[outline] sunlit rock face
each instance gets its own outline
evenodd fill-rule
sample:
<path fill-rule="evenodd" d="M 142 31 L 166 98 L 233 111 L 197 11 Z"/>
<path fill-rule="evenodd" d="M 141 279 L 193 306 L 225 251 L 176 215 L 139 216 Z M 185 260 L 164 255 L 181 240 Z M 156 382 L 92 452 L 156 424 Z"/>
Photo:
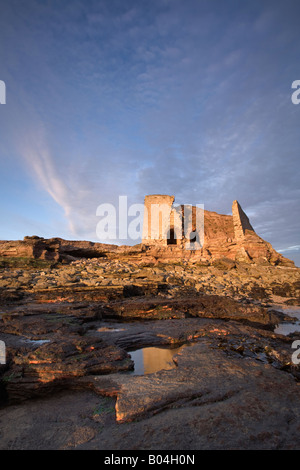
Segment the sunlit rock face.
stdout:
<path fill-rule="evenodd" d="M 174 205 L 175 197 L 168 195 L 147 195 L 144 202 L 144 215 L 142 243 L 133 246 L 98 243 L 87 241 L 72 241 L 59 238 L 45 239 L 37 236 L 27 237 L 20 241 L 0 241 L 0 261 L 11 258 L 41 260 L 54 263 L 62 261 L 69 262 L 79 259 L 104 258 L 109 259 L 135 260 L 140 262 L 177 261 L 183 260 L 211 264 L 218 260 L 231 260 L 235 262 L 272 265 L 294 266 L 294 262 L 284 257 L 273 249 L 272 245 L 258 236 L 254 230 L 247 216 L 237 201 L 233 201 L 232 210 L 232 215 L 226 215 L 206 210 L 202 207 L 187 205 Z"/>
<path fill-rule="evenodd" d="M 142 243 L 147 247 L 146 254 L 157 259 L 174 259 L 178 258 L 189 259 L 206 263 L 210 263 L 218 259 L 226 258 L 240 262 L 277 265 L 294 266 L 294 263 L 275 251 L 271 245 L 256 234 L 247 216 L 237 201 L 233 201 L 232 208 L 232 215 L 225 215 L 209 211 L 193 206 L 174 206 L 175 196 L 161 195 L 147 195 L 143 206 L 145 210 Z"/>

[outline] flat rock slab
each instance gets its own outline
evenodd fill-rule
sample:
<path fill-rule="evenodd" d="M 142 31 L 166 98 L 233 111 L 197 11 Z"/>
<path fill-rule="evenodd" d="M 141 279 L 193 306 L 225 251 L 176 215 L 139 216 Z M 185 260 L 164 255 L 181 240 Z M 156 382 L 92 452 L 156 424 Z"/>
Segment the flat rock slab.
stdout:
<path fill-rule="evenodd" d="M 220 347 L 220 341 L 226 338 L 233 342 L 235 335 L 240 339 L 252 328 L 204 319 L 186 319 L 190 329 L 209 328 L 212 336 L 200 336 L 196 344 L 183 347 L 174 359 L 178 368 L 142 376 L 134 376 L 127 373 L 116 373 L 79 377 L 73 382 L 76 389 L 82 390 L 79 395 L 70 390 L 62 397 L 57 391 L 45 398 L 9 406 L 0 410 L 0 448 L 33 448 L 120 449 L 187 450 L 196 449 L 300 449 L 300 385 L 290 373 L 226 347 Z M 265 336 L 252 332 L 264 341 L 268 342 L 271 332 L 265 332 Z M 170 335 L 172 333 L 171 322 L 167 321 L 165 325 Z M 50 345 L 43 347 L 45 354 L 54 350 Z M 176 330 L 184 322 L 180 320 L 173 323 Z M 152 331 L 159 332 L 154 323 Z M 92 344 L 91 337 L 85 346 Z"/>
<path fill-rule="evenodd" d="M 193 441 L 211 448 L 300 448 L 300 388 L 294 377 L 288 373 L 276 369 L 270 365 L 250 358 L 237 358 L 228 356 L 227 352 L 214 347 L 210 341 L 203 339 L 197 344 L 183 348 L 175 358 L 178 366 L 175 370 L 163 371 L 143 376 L 132 376 L 120 374 L 113 374 L 109 377 L 95 377 L 92 386 L 96 392 L 117 396 L 116 407 L 116 421 L 122 423 L 143 420 L 163 413 L 167 432 L 171 435 L 176 434 L 179 438 L 179 428 L 189 428 L 189 434 Z M 181 440 L 176 444 L 180 447 Z M 162 434 L 161 428 L 157 433 Z"/>

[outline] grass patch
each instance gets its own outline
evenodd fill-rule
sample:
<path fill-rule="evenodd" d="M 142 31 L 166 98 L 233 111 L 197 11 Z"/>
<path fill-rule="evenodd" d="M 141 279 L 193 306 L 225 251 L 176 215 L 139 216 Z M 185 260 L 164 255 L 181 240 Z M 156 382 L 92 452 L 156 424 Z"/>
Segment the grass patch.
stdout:
<path fill-rule="evenodd" d="M 114 404 L 112 404 L 111 398 L 105 398 L 104 396 L 103 401 L 104 402 L 98 405 L 98 406 L 94 408 L 93 413 L 94 417 L 95 416 L 106 413 L 113 413 L 115 412 L 115 408 Z"/>
<path fill-rule="evenodd" d="M 14 268 L 43 269 L 53 267 L 55 263 L 51 261 L 47 260 L 37 259 L 25 257 L 0 257 L 0 268 Z"/>
<path fill-rule="evenodd" d="M 15 379 L 22 378 L 22 374 L 19 372 L 17 373 L 13 372 L 8 375 L 3 376 L 2 378 L 2 382 L 7 383 Z"/>

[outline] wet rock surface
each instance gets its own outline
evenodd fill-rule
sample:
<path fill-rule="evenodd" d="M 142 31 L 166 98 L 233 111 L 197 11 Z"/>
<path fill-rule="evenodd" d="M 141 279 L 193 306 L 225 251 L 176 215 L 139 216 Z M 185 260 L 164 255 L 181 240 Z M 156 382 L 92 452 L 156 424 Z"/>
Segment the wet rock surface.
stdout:
<path fill-rule="evenodd" d="M 292 342 L 300 337 L 297 333 L 287 336 L 275 334 L 276 325 L 295 321 L 288 313 L 288 305 L 299 306 L 300 269 L 280 266 L 263 266 L 223 263 L 213 266 L 204 266 L 184 262 L 180 263 L 149 265 L 133 261 L 111 260 L 101 258 L 76 261 L 66 265 L 50 267 L 2 268 L 0 275 L 0 338 L 6 344 L 6 364 L 0 366 L 0 419 L 1 425 L 0 448 L 77 448 L 122 449 L 275 448 L 299 448 L 299 366 L 292 361 Z M 176 368 L 139 376 L 131 374 L 134 364 L 129 353 L 133 350 L 149 346 L 173 348 L 184 345 L 174 359 Z M 52 441 L 48 436 L 56 434 Z"/>

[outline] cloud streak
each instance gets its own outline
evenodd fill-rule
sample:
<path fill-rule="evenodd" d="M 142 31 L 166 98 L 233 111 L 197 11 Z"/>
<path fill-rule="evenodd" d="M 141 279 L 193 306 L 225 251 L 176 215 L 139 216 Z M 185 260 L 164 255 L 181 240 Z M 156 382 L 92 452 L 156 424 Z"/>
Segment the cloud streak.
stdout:
<path fill-rule="evenodd" d="M 35 177 L 44 190 L 47 191 L 57 204 L 59 204 L 64 211 L 65 216 L 68 222 L 70 231 L 73 235 L 76 235 L 75 221 L 73 219 L 73 211 L 76 210 L 76 202 L 73 188 L 69 187 L 66 182 L 66 177 L 60 176 L 54 162 L 46 145 L 44 136 L 42 136 L 40 131 L 40 133 L 34 135 L 34 140 L 27 137 L 26 142 L 22 142 L 22 148 L 21 152 L 27 162 L 29 167 L 34 173 Z"/>

